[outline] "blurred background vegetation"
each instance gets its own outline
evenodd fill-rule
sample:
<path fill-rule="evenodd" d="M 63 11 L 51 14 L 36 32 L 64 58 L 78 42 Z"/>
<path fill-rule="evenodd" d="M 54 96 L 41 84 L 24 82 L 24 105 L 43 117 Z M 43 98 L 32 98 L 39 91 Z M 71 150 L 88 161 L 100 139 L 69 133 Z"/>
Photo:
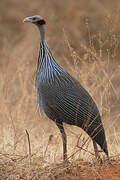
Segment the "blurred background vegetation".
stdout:
<path fill-rule="evenodd" d="M 33 36 L 30 38 L 34 38 L 34 46 L 36 40 L 39 38 L 39 34 L 36 34 L 36 30 L 33 26 L 24 27 L 23 20 L 24 17 L 29 16 L 36 14 L 39 14 L 45 18 L 47 22 L 47 39 L 50 40 L 51 46 L 54 50 L 56 54 L 60 57 L 66 49 L 64 46 L 64 38 L 63 29 L 65 30 L 75 50 L 82 51 L 80 48 L 80 42 L 89 43 L 88 38 L 88 33 L 85 27 L 85 22 L 88 17 L 89 27 L 92 34 L 100 32 L 107 36 L 109 31 L 113 31 L 119 34 L 119 30 L 120 26 L 119 24 L 120 20 L 119 13 L 120 5 L 119 0 L 114 0 L 114 2 L 111 0 L 96 0 L 88 2 L 87 0 L 81 1 L 83 0 L 77 1 L 67 0 L 64 2 L 63 0 L 59 1 L 53 0 L 51 1 L 47 0 L 41 1 L 43 0 L 35 0 L 34 2 L 26 0 L 24 1 L 6 0 L 1 2 L 0 9 L 0 21 L 1 25 L 0 32 L 0 49 L 1 47 L 0 56 L 5 55 L 6 59 L 0 61 L 1 66 L 5 64 L 9 61 L 7 56 L 9 51 L 9 57 L 12 53 L 12 50 L 27 36 L 28 32 L 32 31 Z M 27 49 L 30 47 L 26 47 Z"/>

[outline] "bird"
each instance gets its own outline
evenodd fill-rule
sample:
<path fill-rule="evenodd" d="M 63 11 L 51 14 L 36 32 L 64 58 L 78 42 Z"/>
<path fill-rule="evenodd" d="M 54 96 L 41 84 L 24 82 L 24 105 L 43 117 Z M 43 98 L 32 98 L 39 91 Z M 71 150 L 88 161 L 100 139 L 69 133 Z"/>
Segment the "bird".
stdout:
<path fill-rule="evenodd" d="M 96 104 L 92 97 L 84 87 L 80 83 L 80 82 L 70 75 L 70 73 L 57 62 L 53 56 L 51 51 L 47 43 L 45 36 L 46 28 L 45 30 L 46 22 L 39 14 L 34 16 L 24 18 L 23 22 L 29 22 L 37 26 L 40 32 L 40 47 L 36 75 L 36 87 L 37 91 L 38 103 L 39 107 L 41 108 L 48 118 L 55 122 L 60 132 L 62 138 L 63 150 L 63 161 L 67 161 L 68 156 L 67 155 L 67 136 L 64 127 L 63 123 L 68 123 L 66 124 L 77 126 L 83 129 L 89 136 L 92 139 L 95 156 L 98 160 L 99 156 L 99 153 L 97 145 L 99 145 L 106 155 L 107 159 L 109 159 L 109 155 L 107 145 L 106 137 L 100 113 Z"/>

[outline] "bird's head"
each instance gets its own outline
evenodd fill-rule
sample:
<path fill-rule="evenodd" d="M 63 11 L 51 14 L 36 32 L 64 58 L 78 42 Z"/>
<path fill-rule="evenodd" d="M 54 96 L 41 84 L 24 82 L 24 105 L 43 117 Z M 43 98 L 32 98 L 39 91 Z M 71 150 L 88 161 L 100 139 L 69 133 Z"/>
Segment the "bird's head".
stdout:
<path fill-rule="evenodd" d="M 23 22 L 30 22 L 34 24 L 39 28 L 40 32 L 40 34 L 41 40 L 45 40 L 45 29 L 44 25 L 46 24 L 45 20 L 40 16 L 36 15 L 37 16 L 33 16 L 24 18 Z"/>
<path fill-rule="evenodd" d="M 23 22 L 30 22 L 38 26 L 40 26 L 46 24 L 45 20 L 40 16 L 38 15 L 33 16 L 24 18 Z"/>

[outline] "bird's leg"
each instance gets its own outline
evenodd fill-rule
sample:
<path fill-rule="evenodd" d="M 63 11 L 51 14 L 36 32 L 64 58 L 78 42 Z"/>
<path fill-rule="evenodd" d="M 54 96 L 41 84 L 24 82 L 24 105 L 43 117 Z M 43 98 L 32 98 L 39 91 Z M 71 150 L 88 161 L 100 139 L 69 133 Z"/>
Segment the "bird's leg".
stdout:
<path fill-rule="evenodd" d="M 97 162 L 98 163 L 102 164 L 103 163 L 101 157 L 100 159 L 99 153 L 96 142 L 93 140 L 93 143 L 95 155 Z M 109 165 L 112 165 L 109 159 L 109 156 L 107 152 L 106 157 L 107 155 L 107 161 Z"/>
<path fill-rule="evenodd" d="M 105 151 L 106 150 L 105 152 L 107 160 L 107 161 L 111 160 L 109 158 L 108 148 L 107 150 L 107 143 L 105 139 L 104 145 L 106 145 Z"/>
<path fill-rule="evenodd" d="M 111 161 L 110 160 L 108 152 L 106 155 L 107 159 L 107 161 Z"/>
<path fill-rule="evenodd" d="M 63 160 L 66 161 L 67 157 L 67 139 L 66 135 L 63 125 L 62 121 L 61 123 L 57 123 L 56 121 L 56 124 L 60 131 L 62 136 L 63 148 Z"/>
<path fill-rule="evenodd" d="M 97 146 L 96 142 L 93 140 L 93 144 L 95 155 L 95 156 L 97 160 L 100 159 L 100 158 Z"/>

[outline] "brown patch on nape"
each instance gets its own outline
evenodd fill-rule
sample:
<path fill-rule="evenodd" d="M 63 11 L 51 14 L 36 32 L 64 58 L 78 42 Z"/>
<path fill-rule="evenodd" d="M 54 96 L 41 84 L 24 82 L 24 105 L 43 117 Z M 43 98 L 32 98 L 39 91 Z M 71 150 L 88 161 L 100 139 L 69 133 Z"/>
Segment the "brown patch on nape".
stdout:
<path fill-rule="evenodd" d="M 39 23 L 37 24 L 41 25 L 46 24 L 46 21 L 43 19 L 37 22 Z"/>

